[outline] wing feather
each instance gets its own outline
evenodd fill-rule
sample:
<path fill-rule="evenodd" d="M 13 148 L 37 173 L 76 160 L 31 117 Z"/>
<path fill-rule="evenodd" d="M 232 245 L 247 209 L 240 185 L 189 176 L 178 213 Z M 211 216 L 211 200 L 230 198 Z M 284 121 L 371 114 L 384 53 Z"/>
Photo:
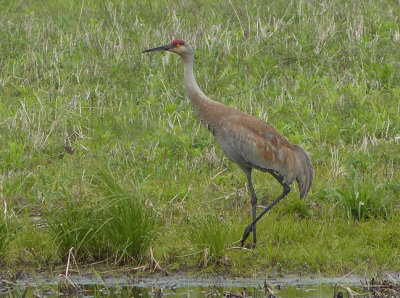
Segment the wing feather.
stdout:
<path fill-rule="evenodd" d="M 233 161 L 245 167 L 257 168 L 263 170 L 273 170 L 278 172 L 284 178 L 284 182 L 289 184 L 294 181 L 296 173 L 296 159 L 294 155 L 294 146 L 289 141 L 270 125 L 258 119 L 243 113 L 225 119 L 221 124 L 220 129 L 215 135 L 218 143 L 225 154 Z"/>

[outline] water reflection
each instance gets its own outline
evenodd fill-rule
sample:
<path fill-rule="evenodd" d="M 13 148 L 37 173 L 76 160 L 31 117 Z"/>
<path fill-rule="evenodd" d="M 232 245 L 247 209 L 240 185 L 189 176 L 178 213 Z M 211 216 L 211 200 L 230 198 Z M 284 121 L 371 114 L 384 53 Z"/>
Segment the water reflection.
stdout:
<path fill-rule="evenodd" d="M 72 291 L 68 293 L 63 293 L 56 287 L 31 287 L 10 289 L 7 291 L 2 290 L 0 297 L 8 297 L 12 296 L 19 297 L 25 295 L 25 297 L 39 296 L 42 297 L 57 297 L 64 295 L 71 297 L 141 297 L 145 298 L 164 297 L 221 297 L 275 297 L 271 295 L 278 297 L 306 297 L 310 298 L 317 297 L 333 297 L 334 291 L 333 285 L 293 286 L 271 288 L 271 292 L 260 286 L 256 287 L 238 288 L 208 287 L 194 287 L 164 288 L 154 287 L 150 288 L 140 287 L 105 287 L 102 285 L 87 285 L 81 287 L 81 291 Z"/>

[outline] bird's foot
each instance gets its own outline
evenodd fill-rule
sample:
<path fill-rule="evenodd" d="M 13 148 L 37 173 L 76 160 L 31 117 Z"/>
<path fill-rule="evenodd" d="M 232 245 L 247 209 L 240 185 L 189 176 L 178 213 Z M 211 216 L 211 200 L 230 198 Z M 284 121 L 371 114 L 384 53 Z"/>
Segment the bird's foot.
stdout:
<path fill-rule="evenodd" d="M 241 247 L 245 246 L 244 245 L 244 243 L 245 241 L 253 230 L 253 226 L 251 224 L 247 226 L 243 235 L 241 242 Z"/>

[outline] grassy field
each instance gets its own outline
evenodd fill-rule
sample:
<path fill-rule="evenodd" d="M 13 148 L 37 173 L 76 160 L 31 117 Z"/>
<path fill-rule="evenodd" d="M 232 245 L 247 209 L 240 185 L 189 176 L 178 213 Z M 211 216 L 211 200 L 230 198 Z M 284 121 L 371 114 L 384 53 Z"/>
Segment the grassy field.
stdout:
<path fill-rule="evenodd" d="M 400 169 L 400 6 L 398 1 L 236 1 L 94 1 L 10 1 L 0 1 L 0 262 L 4 268 L 18 267 L 45 268 L 66 263 L 70 248 L 81 265 L 101 261 L 111 266 L 134 266 L 150 264 L 150 248 L 165 270 L 191 270 L 248 276 L 275 273 L 316 273 L 332 275 L 350 271 L 374 273 L 389 270 L 400 270 Z M 245 227 L 250 221 L 250 198 L 244 174 L 222 154 L 212 137 L 194 115 L 183 86 L 183 66 L 179 57 L 168 53 L 141 54 L 141 50 L 170 42 L 174 38 L 183 39 L 195 48 L 195 71 L 197 80 L 206 95 L 269 122 L 290 140 L 310 153 L 316 174 L 309 197 L 300 202 L 297 188 L 258 222 L 258 248 L 254 250 L 236 250 Z M 281 193 L 281 187 L 268 175 L 255 171 L 254 181 L 261 208 Z"/>

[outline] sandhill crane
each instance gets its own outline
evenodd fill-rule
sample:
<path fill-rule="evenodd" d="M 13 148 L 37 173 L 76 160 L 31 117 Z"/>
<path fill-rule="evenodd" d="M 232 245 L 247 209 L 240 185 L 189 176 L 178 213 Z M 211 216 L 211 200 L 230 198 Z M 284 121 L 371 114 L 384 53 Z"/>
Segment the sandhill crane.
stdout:
<path fill-rule="evenodd" d="M 196 114 L 203 124 L 214 136 L 220 147 L 230 160 L 238 164 L 246 175 L 251 195 L 252 213 L 253 220 L 246 228 L 241 241 L 242 248 L 251 231 L 253 234 L 253 248 L 257 243 L 256 231 L 256 223 L 261 217 L 290 192 L 290 186 L 296 179 L 299 188 L 300 198 L 304 198 L 310 189 L 315 174 L 309 157 L 303 149 L 291 143 L 275 129 L 267 123 L 234 108 L 220 103 L 208 98 L 200 89 L 194 77 L 193 69 L 194 53 L 191 47 L 182 40 L 174 40 L 169 44 L 159 47 L 146 50 L 142 52 L 163 51 L 169 51 L 177 54 L 183 58 L 184 68 L 184 82 L 192 105 Z M 257 198 L 251 179 L 252 168 L 271 174 L 283 187 L 283 192 L 257 216 L 256 212 Z"/>

